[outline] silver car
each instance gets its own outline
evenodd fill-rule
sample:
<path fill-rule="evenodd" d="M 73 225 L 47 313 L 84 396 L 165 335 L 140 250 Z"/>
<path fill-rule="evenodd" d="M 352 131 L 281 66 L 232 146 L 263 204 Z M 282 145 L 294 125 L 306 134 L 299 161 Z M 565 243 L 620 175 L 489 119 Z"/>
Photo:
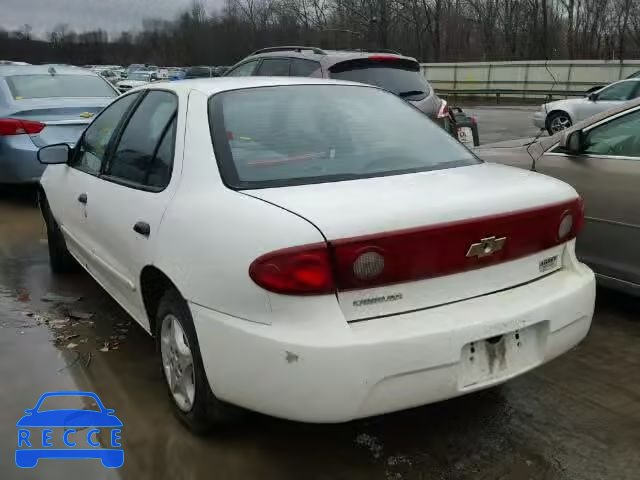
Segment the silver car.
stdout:
<path fill-rule="evenodd" d="M 40 66 L 16 66 L 0 65 L 0 183 L 34 183 L 38 181 L 44 169 L 37 159 L 37 150 L 44 145 L 59 143 L 75 143 L 91 119 L 115 98 L 118 94 L 117 90 L 108 82 L 97 74 L 81 68 L 46 65 Z"/>
<path fill-rule="evenodd" d="M 611 84 L 599 90 L 589 93 L 586 97 L 561 100 L 543 104 L 540 110 L 535 113 L 532 118 L 534 125 L 541 129 L 545 129 L 551 134 L 561 131 L 591 116 L 617 107 L 628 101 L 640 96 L 640 78 L 629 78 Z"/>
<path fill-rule="evenodd" d="M 605 285 L 640 296 L 640 98 L 618 108 L 595 116 L 551 137 L 544 138 L 529 145 L 512 148 L 480 148 L 475 151 L 484 160 L 535 170 L 567 182 L 577 190 L 584 200 L 586 224 L 577 241 L 577 255 L 596 272 L 598 280 Z"/>
<path fill-rule="evenodd" d="M 421 72 L 420 65 L 414 58 L 405 56 L 396 51 L 382 50 L 325 50 L 315 47 L 293 46 L 267 47 L 256 51 L 229 69 L 223 76 L 294 76 L 327 78 L 352 81 L 381 87 L 401 97 L 416 107 L 445 129 L 449 131 L 449 125 L 453 120 L 446 101 L 440 98 Z"/>

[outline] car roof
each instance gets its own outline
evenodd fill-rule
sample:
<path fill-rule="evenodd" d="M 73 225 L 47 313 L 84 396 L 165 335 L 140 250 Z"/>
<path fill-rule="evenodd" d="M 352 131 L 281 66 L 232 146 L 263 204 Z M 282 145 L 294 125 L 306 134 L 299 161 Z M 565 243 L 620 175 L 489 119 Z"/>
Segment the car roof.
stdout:
<path fill-rule="evenodd" d="M 52 67 L 57 75 L 97 75 L 97 73 L 85 68 L 70 66 L 66 66 L 47 64 L 45 65 L 0 65 L 0 77 L 3 77 L 17 75 L 27 75 L 50 74 L 50 70 Z"/>
<path fill-rule="evenodd" d="M 372 88 L 378 88 L 359 83 L 340 80 L 332 80 L 319 78 L 303 77 L 257 77 L 249 76 L 247 77 L 221 77 L 205 78 L 187 79 L 176 82 L 156 82 L 140 87 L 134 90 L 145 89 L 158 89 L 189 93 L 189 91 L 195 90 L 207 95 L 211 95 L 225 91 L 249 88 L 292 85 L 348 85 Z"/>
<path fill-rule="evenodd" d="M 377 51 L 373 50 L 363 50 L 359 49 L 351 50 L 324 50 L 312 47 L 292 47 L 289 49 L 282 49 L 271 51 L 258 51 L 240 60 L 237 64 L 241 63 L 250 59 L 256 59 L 273 57 L 278 58 L 284 57 L 305 59 L 319 62 L 324 67 L 329 67 L 338 63 L 351 60 L 363 59 L 367 57 L 384 55 L 406 60 L 417 62 L 415 58 L 403 55 L 397 52 L 381 50 Z"/>

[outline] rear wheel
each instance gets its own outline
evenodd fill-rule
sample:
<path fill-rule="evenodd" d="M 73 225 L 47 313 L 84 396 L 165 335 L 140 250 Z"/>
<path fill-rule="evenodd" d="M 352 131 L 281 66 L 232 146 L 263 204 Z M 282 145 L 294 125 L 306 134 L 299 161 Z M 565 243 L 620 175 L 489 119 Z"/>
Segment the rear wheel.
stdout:
<path fill-rule="evenodd" d="M 76 268 L 77 264 L 75 260 L 69 252 L 65 241 L 59 226 L 53 216 L 46 198 L 41 194 L 40 200 L 42 207 L 42 212 L 45 222 L 47 230 L 47 236 L 49 255 L 49 259 L 51 270 L 55 273 L 66 273 L 72 271 Z"/>
<path fill-rule="evenodd" d="M 168 393 L 175 415 L 191 430 L 197 433 L 204 433 L 209 431 L 216 425 L 227 422 L 235 416 L 233 407 L 217 399 L 211 390 L 205 373 L 195 329 L 190 311 L 185 301 L 176 290 L 172 289 L 166 292 L 161 299 L 156 318 L 156 340 Z"/>
<path fill-rule="evenodd" d="M 547 122 L 547 132 L 551 135 L 566 129 L 572 126 L 572 122 L 571 119 L 567 113 L 562 111 L 552 112 L 548 117 Z"/>

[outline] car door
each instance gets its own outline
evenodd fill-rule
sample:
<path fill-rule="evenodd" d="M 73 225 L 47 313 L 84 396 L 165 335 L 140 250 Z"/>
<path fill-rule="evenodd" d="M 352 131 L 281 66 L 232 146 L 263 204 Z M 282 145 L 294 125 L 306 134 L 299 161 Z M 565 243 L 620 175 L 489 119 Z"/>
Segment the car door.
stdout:
<path fill-rule="evenodd" d="M 584 100 L 577 109 L 579 117 L 574 119 L 574 123 L 604 111 L 614 108 L 635 97 L 639 82 L 635 80 L 627 80 L 614 83 L 604 88 L 597 93 L 591 94 L 594 96 Z"/>
<path fill-rule="evenodd" d="M 90 218 L 93 204 L 88 200 L 98 180 L 98 176 L 115 132 L 123 119 L 139 97 L 138 92 L 119 98 L 103 110 L 85 131 L 76 145 L 69 164 L 58 166 L 47 175 L 45 188 L 48 202 L 65 238 L 69 251 L 87 268 L 91 268 L 95 246 L 90 235 Z"/>
<path fill-rule="evenodd" d="M 179 142 L 175 131 L 184 128 L 178 112 L 179 100 L 176 93 L 153 89 L 147 91 L 121 129 L 103 166 L 102 172 L 90 197 L 92 238 L 96 242 L 95 253 L 99 281 L 125 309 L 147 329 L 148 325 L 140 292 L 140 275 L 142 268 L 152 262 L 155 243 L 162 216 L 175 188 L 179 165 L 174 162 L 176 147 Z"/>
<path fill-rule="evenodd" d="M 583 153 L 577 156 L 568 155 L 561 147 L 554 147 L 536 162 L 538 171 L 563 180 L 574 186 L 584 199 L 586 220 L 585 227 L 577 241 L 577 255 L 593 267 L 597 274 L 640 285 L 640 188 L 640 108 L 617 115 L 584 130 L 585 147 Z"/>

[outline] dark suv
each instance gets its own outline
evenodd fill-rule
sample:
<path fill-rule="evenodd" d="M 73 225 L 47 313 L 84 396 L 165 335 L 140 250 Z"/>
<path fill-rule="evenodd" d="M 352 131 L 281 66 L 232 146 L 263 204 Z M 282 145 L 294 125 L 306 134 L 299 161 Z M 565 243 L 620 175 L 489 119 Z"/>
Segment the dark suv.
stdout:
<path fill-rule="evenodd" d="M 261 49 L 253 53 L 229 69 L 224 76 L 295 76 L 329 78 L 353 81 L 378 86 L 398 95 L 412 104 L 448 130 L 451 118 L 449 109 L 445 100 L 440 99 L 422 74 L 419 63 L 413 58 L 404 56 L 397 52 L 388 50 L 369 51 L 361 50 L 324 50 L 312 47 L 280 46 Z"/>

